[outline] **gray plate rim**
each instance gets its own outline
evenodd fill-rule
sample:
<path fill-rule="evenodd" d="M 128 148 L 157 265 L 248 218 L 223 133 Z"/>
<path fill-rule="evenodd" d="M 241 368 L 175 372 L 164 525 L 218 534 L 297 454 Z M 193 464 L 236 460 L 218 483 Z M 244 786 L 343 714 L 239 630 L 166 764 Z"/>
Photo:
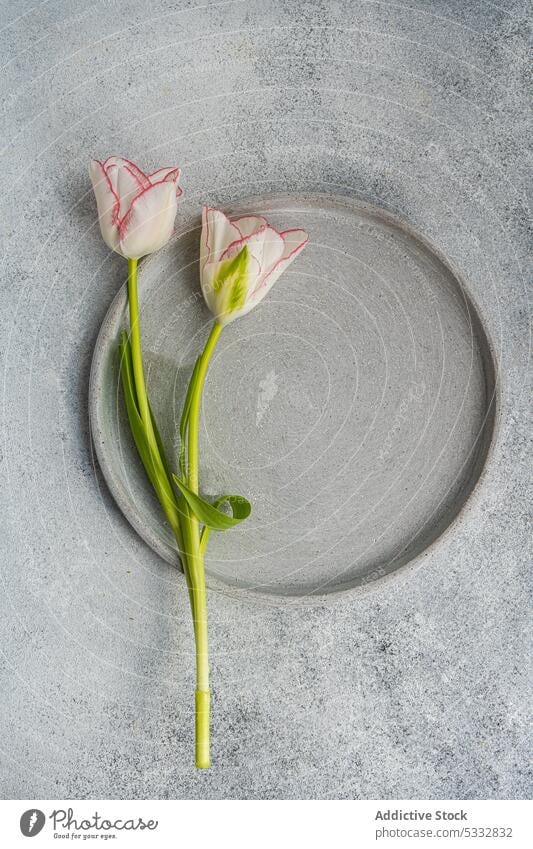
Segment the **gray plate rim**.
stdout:
<path fill-rule="evenodd" d="M 377 214 L 425 246 L 450 272 L 467 295 L 481 324 L 494 371 L 494 392 L 489 405 L 492 410 L 493 420 L 483 465 L 471 490 L 456 514 L 441 532 L 425 549 L 393 571 L 377 577 L 365 584 L 334 588 L 326 593 L 309 594 L 302 596 L 276 593 L 231 585 L 216 578 L 206 570 L 206 584 L 208 589 L 239 600 L 284 607 L 291 606 L 314 607 L 358 599 L 406 579 L 417 571 L 422 565 L 465 521 L 477 505 L 501 435 L 502 401 L 504 390 L 499 360 L 492 335 L 472 289 L 464 277 L 434 243 L 403 219 L 385 208 L 358 196 L 330 194 L 321 192 L 299 192 L 297 199 L 289 193 L 275 193 L 242 198 L 222 206 L 229 216 L 238 214 L 242 205 L 256 205 L 259 212 L 270 201 L 285 201 L 289 204 L 300 201 L 319 202 L 325 206 L 363 209 L 372 214 Z M 108 328 L 114 325 L 117 315 L 123 312 L 126 302 L 126 283 L 124 283 L 114 297 L 103 319 L 94 348 L 89 379 L 88 402 L 90 432 L 97 461 L 107 487 L 124 517 L 146 544 L 166 562 L 178 567 L 185 588 L 184 576 L 176 549 L 171 560 L 168 550 L 141 520 L 139 515 L 129 507 L 129 500 L 120 479 L 116 477 L 106 460 L 99 402 L 102 396 L 101 375 L 103 369 Z M 172 244 L 187 232 L 200 226 L 200 213 L 193 218 L 188 216 L 185 228 L 177 229 L 168 244 Z M 139 285 L 142 286 L 143 273 L 156 258 L 154 254 L 139 262 Z"/>

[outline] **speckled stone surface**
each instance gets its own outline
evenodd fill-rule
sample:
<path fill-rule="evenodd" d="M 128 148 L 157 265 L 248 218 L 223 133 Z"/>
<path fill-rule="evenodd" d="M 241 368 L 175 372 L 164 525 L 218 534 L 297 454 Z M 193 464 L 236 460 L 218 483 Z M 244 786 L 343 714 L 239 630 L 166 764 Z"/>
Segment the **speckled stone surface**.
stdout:
<path fill-rule="evenodd" d="M 525 708 L 531 667 L 527 633 L 530 610 L 530 416 L 527 195 L 528 110 L 526 92 L 527 6 L 523 0 L 487 2 L 206 2 L 12 2 L 2 7 L 3 105 L 2 226 L 2 537 L 0 639 L 0 792 L 2 797 L 145 798 L 523 798 L 532 793 Z M 212 594 L 209 600 L 213 702 L 213 768 L 202 774 L 194 769 L 192 755 L 193 646 L 186 593 L 180 576 L 145 545 L 118 512 L 95 464 L 88 431 L 87 392 L 90 361 L 100 323 L 124 276 L 124 261 L 108 253 L 100 237 L 87 172 L 88 156 L 121 153 L 148 167 L 176 163 L 183 167 L 184 208 L 233 203 L 250 195 L 281 191 L 320 191 L 358 196 L 398 214 L 434 242 L 466 280 L 495 344 L 501 377 L 501 424 L 476 505 L 456 532 L 432 549 L 420 570 L 359 599 L 317 608 L 275 607 Z"/>

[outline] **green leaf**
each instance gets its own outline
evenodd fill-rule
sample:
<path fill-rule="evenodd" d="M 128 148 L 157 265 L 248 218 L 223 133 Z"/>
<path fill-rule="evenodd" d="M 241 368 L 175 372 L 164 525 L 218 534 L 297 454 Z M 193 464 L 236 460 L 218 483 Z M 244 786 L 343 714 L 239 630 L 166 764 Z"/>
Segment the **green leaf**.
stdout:
<path fill-rule="evenodd" d="M 196 382 L 198 371 L 200 358 L 197 358 L 193 370 L 189 384 L 180 421 L 180 439 L 179 466 L 182 477 L 185 481 L 186 477 L 186 467 L 185 463 L 186 447 L 186 438 L 191 405 L 193 392 Z"/>
<path fill-rule="evenodd" d="M 189 489 L 175 474 L 174 481 L 182 493 L 193 514 L 210 530 L 223 531 L 233 527 L 241 522 L 251 514 L 251 503 L 242 496 L 222 496 L 213 505 L 206 501 Z M 229 516 L 217 508 L 224 502 L 229 502 L 233 515 Z"/>
<path fill-rule="evenodd" d="M 119 366 L 123 387 L 133 403 L 135 409 L 140 418 L 133 374 L 133 369 L 130 340 L 125 330 L 122 330 L 121 337 L 118 348 L 119 358 Z"/>
<path fill-rule="evenodd" d="M 162 464 L 169 481 L 171 480 L 171 471 L 166 456 L 164 447 L 156 421 L 149 400 L 148 403 L 152 426 L 154 433 L 157 446 Z"/>
<path fill-rule="evenodd" d="M 216 499 L 213 505 L 216 508 L 220 507 L 223 503 L 227 503 L 231 508 L 233 518 L 239 522 L 243 521 L 251 515 L 251 504 L 245 497 L 237 495 L 230 495 L 226 494 Z"/>
<path fill-rule="evenodd" d="M 124 395 L 131 432 L 138 452 L 146 472 L 168 519 L 174 525 L 178 522 L 179 511 L 171 484 L 171 474 L 166 465 L 166 461 L 159 451 L 163 450 L 153 417 L 152 421 L 157 444 L 155 448 L 149 439 L 138 409 L 135 390 L 130 342 L 125 332 L 119 345 L 120 367 Z"/>
<path fill-rule="evenodd" d="M 124 330 L 119 345 L 119 353 L 120 365 L 123 387 L 130 424 L 132 431 L 134 426 L 143 440 L 150 455 L 154 458 L 154 450 L 150 450 L 145 428 L 139 412 L 134 380 L 130 340 Z M 170 480 L 171 473 L 158 427 L 150 404 L 148 401 L 150 416 L 159 458 L 166 474 Z M 134 420 L 132 425 L 132 415 L 130 415 L 130 407 Z"/>
<path fill-rule="evenodd" d="M 120 368 L 123 390 L 130 427 L 135 444 L 151 483 L 157 491 L 157 479 L 143 423 L 138 410 L 133 378 L 133 371 L 131 357 L 131 349 L 127 335 L 123 333 L 119 346 Z"/>
<path fill-rule="evenodd" d="M 231 507 L 233 518 L 243 521 L 251 514 L 251 505 L 246 499 L 241 496 L 235 495 L 224 495 L 216 499 L 213 506 L 217 508 L 224 503 L 228 503 Z M 200 550 L 203 556 L 205 552 L 210 533 L 210 529 L 206 524 L 202 531 L 200 542 Z"/>

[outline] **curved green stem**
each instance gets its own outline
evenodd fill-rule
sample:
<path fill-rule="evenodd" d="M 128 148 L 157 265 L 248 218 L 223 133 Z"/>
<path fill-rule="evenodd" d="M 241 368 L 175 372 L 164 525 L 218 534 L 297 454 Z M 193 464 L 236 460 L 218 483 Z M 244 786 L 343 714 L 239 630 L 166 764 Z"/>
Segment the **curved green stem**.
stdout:
<path fill-rule="evenodd" d="M 223 328 L 219 323 L 215 322 L 212 328 L 203 352 L 198 361 L 198 368 L 195 382 L 192 393 L 189 417 L 188 462 L 188 487 L 198 494 L 198 435 L 201 398 L 203 386 L 209 363 Z"/>
<path fill-rule="evenodd" d="M 209 751 L 209 678 L 207 618 L 204 561 L 203 551 L 200 547 L 200 537 L 198 519 L 189 511 L 188 535 L 189 549 L 189 564 L 195 602 L 195 626 L 197 682 L 196 697 L 196 765 L 200 768 L 208 768 L 210 764 Z M 198 494 L 198 435 L 202 390 L 209 363 L 222 329 L 221 325 L 215 322 L 198 363 L 196 376 L 191 397 L 188 427 L 188 485 L 191 490 Z"/>
<path fill-rule="evenodd" d="M 146 430 L 153 433 L 153 429 L 146 390 L 144 377 L 138 308 L 137 271 L 138 259 L 128 259 L 128 296 L 130 315 L 130 332 L 133 370 L 139 410 L 140 415 Z"/>

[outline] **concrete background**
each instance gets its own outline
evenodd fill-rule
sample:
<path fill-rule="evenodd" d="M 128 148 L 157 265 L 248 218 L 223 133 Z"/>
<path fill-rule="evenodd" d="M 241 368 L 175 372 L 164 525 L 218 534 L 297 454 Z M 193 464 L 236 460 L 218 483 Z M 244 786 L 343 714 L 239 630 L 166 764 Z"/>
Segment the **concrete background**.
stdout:
<path fill-rule="evenodd" d="M 529 454 L 526 151 L 529 120 L 526 95 L 526 0 L 403 2 L 169 2 L 42 2 L 15 0 L 2 3 L 2 85 L 4 136 L 1 205 L 3 269 L 2 298 L 2 533 L 0 643 L 0 794 L 5 798 L 308 798 L 523 798 L 531 793 L 525 707 L 531 668 L 528 647 Z M 123 260 L 109 255 L 100 237 L 87 172 L 87 158 L 120 152 L 147 167 L 179 163 L 187 209 L 273 191 L 321 190 L 361 196 L 402 216 L 438 245 L 467 280 L 497 348 L 503 396 L 501 428 L 478 501 L 461 527 L 433 549 L 419 572 L 355 601 L 311 609 L 263 606 L 213 594 L 209 598 L 213 691 L 213 769 L 199 774 L 192 765 L 193 648 L 188 605 L 182 579 L 144 545 L 117 511 L 93 462 L 87 419 L 88 372 L 98 327 L 125 274 Z"/>

